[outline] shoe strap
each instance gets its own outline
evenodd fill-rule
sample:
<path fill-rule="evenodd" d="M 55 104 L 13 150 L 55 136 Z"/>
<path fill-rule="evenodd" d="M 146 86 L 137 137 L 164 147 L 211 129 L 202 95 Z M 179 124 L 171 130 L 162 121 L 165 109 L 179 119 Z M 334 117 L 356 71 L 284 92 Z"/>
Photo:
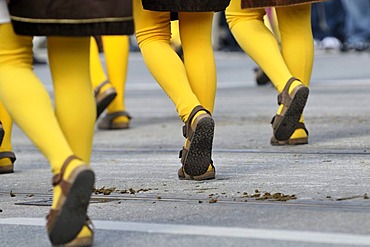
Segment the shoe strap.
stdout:
<path fill-rule="evenodd" d="M 9 151 L 5 151 L 7 152 L 0 152 L 0 159 L 7 158 L 9 158 L 11 161 L 13 165 L 16 160 L 16 157 L 14 153 Z"/>
<path fill-rule="evenodd" d="M 81 159 L 74 155 L 72 155 L 68 157 L 63 164 L 63 165 L 59 174 L 56 174 L 53 178 L 52 182 L 53 186 L 59 185 L 62 191 L 62 192 L 65 196 L 68 195 L 71 185 L 69 182 L 64 180 L 63 178 L 65 171 L 67 167 L 73 159 L 76 159 L 81 160 Z"/>
<path fill-rule="evenodd" d="M 297 81 L 301 81 L 300 80 L 294 77 L 291 77 L 287 82 L 283 90 L 278 96 L 277 101 L 278 101 L 278 105 L 281 105 L 282 103 L 288 107 L 289 107 L 292 100 L 289 94 L 289 89 L 292 83 L 297 80 Z"/>
<path fill-rule="evenodd" d="M 186 139 L 192 131 L 191 129 L 191 125 L 192 121 L 196 114 L 200 111 L 204 111 L 210 115 L 211 115 L 210 111 L 209 111 L 202 106 L 201 105 L 197 105 L 199 106 L 194 107 L 189 116 L 183 127 L 183 135 Z"/>
<path fill-rule="evenodd" d="M 124 116 L 128 118 L 129 120 L 133 118 L 129 115 L 129 113 L 125 111 L 116 111 L 118 112 L 108 113 L 106 114 L 105 117 L 110 123 L 116 118 L 122 116 Z"/>
<path fill-rule="evenodd" d="M 74 155 L 71 155 L 65 160 L 61 169 L 60 173 L 57 174 L 53 176 L 52 182 L 53 186 L 55 186 L 59 184 L 63 181 L 63 176 L 65 171 L 67 167 L 73 159 L 77 159 L 81 160 L 81 159 Z M 63 191 L 63 188 L 62 189 Z"/>
<path fill-rule="evenodd" d="M 94 95 L 97 96 L 97 95 L 100 91 L 102 88 L 103 87 L 110 82 L 107 80 L 103 82 L 97 86 L 94 90 Z"/>

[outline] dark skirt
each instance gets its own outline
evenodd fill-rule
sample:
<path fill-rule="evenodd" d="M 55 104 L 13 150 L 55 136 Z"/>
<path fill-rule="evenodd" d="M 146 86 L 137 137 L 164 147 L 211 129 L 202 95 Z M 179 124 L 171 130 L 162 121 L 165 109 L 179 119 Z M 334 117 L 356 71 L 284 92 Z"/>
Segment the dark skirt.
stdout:
<path fill-rule="evenodd" d="M 43 36 L 82 36 L 105 35 L 125 35 L 132 34 L 134 31 L 132 12 L 132 0 L 52 0 L 19 0 L 10 2 L 8 6 L 13 26 L 15 33 L 22 35 Z"/>
<path fill-rule="evenodd" d="M 241 3 L 241 7 L 244 8 L 259 8 L 272 7 L 285 6 L 302 4 L 306 3 L 319 2 L 324 0 L 242 0 Z"/>
<path fill-rule="evenodd" d="M 212 12 L 223 11 L 229 4 L 230 0 L 142 0 L 143 8 L 147 10 L 158 11 L 181 12 Z"/>

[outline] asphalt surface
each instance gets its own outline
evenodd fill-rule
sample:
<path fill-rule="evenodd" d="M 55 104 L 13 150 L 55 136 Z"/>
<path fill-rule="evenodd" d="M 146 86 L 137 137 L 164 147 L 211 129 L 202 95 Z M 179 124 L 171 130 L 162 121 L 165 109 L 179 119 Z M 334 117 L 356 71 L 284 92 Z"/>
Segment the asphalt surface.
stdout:
<path fill-rule="evenodd" d="M 276 147 L 269 144 L 272 131 L 270 122 L 277 109 L 276 99 L 277 93 L 271 85 L 257 86 L 254 79 L 254 62 L 243 53 L 215 52 L 218 71 L 218 87 L 214 117 L 216 123 L 213 158 L 217 172 L 216 179 L 208 181 L 179 181 L 176 172 L 180 166 L 178 152 L 183 145 L 182 126 L 172 103 L 151 76 L 144 64 L 140 52 L 130 53 L 126 95 L 127 110 L 133 117 L 130 130 L 106 131 L 96 130 L 91 164 L 96 174 L 96 191 L 89 208 L 89 214 L 95 225 L 95 246 L 316 246 L 370 246 L 370 179 L 370 53 L 346 53 L 317 51 L 316 54 L 309 99 L 305 111 L 306 124 L 309 134 L 309 145 Z M 45 216 L 49 210 L 52 186 L 50 169 L 47 160 L 15 125 L 13 136 L 13 146 L 17 159 L 14 174 L 0 175 L 0 246 L 49 246 L 45 226 Z M 36 65 L 35 70 L 51 93 L 52 89 L 48 65 Z"/>

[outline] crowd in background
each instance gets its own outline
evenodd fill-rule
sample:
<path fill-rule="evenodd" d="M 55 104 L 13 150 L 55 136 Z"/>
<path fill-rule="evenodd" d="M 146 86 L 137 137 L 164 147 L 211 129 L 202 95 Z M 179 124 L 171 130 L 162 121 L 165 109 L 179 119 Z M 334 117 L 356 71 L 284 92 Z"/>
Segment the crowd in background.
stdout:
<path fill-rule="evenodd" d="M 349 50 L 362 51 L 369 50 L 370 36 L 370 0 L 330 0 L 325 2 L 313 5 L 312 18 L 312 25 L 314 38 L 317 46 L 327 49 L 339 49 L 344 52 Z"/>

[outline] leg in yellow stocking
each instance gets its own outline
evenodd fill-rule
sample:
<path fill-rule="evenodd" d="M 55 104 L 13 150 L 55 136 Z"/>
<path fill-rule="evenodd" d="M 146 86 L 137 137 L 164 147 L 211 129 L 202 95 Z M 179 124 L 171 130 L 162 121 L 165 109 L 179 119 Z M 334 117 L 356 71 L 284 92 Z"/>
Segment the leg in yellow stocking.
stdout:
<path fill-rule="evenodd" d="M 117 94 L 116 89 L 112 86 L 107 77 L 100 59 L 100 55 L 98 47 L 97 42 L 95 38 L 91 37 L 90 50 L 90 70 L 92 87 L 93 87 L 96 104 L 96 120 L 102 114 L 109 104 L 113 101 Z"/>
<path fill-rule="evenodd" d="M 76 237 L 86 220 L 86 212 L 94 181 L 94 174 L 85 163 L 89 161 L 73 158 L 79 154 L 74 152 L 64 131 L 61 127 L 62 121 L 56 117 L 53 106 L 48 93 L 33 72 L 32 67 L 32 37 L 20 36 L 15 35 L 10 24 L 2 24 L 0 28 L 0 35 L 2 39 L 0 46 L 0 99 L 9 112 L 13 119 L 17 124 L 40 150 L 49 161 L 54 177 L 53 205 L 49 215 L 47 228 L 50 239 L 53 244 L 64 244 Z M 56 80 L 67 81 L 71 79 L 68 73 L 64 73 L 62 78 L 52 78 Z M 65 87 L 60 93 L 66 93 L 69 89 Z M 85 55 L 88 59 L 88 49 Z M 66 184 L 71 184 L 68 190 Z M 74 118 L 73 114 L 67 118 Z M 90 84 L 89 79 L 85 83 Z M 86 78 L 90 77 L 87 72 Z M 89 93 L 91 98 L 91 87 Z M 87 39 L 86 47 L 89 44 Z M 53 45 L 49 49 L 53 49 Z"/>
<path fill-rule="evenodd" d="M 209 96 L 205 96 L 201 91 L 201 85 L 194 86 L 195 83 L 203 83 L 208 85 L 215 82 L 215 75 L 205 76 L 195 75 L 200 72 L 191 66 L 185 65 L 176 53 L 172 48 L 170 42 L 171 35 L 170 30 L 170 12 L 158 12 L 143 10 L 140 1 L 134 1 L 134 15 L 136 35 L 144 60 L 150 72 L 175 105 L 180 118 L 185 122 L 184 136 L 188 139 L 181 153 L 183 168 L 179 169 L 179 179 L 207 179 L 214 178 L 215 174 L 211 158 L 214 127 L 214 123 L 210 113 L 213 109 L 214 91 L 208 91 Z M 193 61 L 194 52 L 189 45 L 190 38 L 189 35 L 194 35 L 193 40 L 193 46 L 199 48 L 197 44 L 209 39 L 200 38 L 206 30 L 205 36 L 209 33 L 208 29 L 204 30 L 197 30 L 195 25 L 192 33 L 188 32 L 196 21 L 203 23 L 201 26 L 211 29 L 212 21 L 212 14 L 207 13 L 201 14 L 197 13 L 188 13 L 187 16 L 179 12 L 179 25 L 182 42 L 188 43 L 184 47 L 184 57 L 185 61 L 189 58 L 189 62 Z M 207 61 L 208 65 L 212 67 L 214 62 L 212 57 L 212 61 Z M 203 87 L 212 90 L 212 86 L 207 86 Z M 191 14 L 195 18 L 190 21 Z M 203 81 L 206 77 L 210 81 Z M 212 108 L 206 111 L 205 107 Z M 189 41 L 183 41 L 188 37 Z M 208 54 L 208 48 L 205 53 Z M 203 56 L 200 60 L 204 60 Z"/>
<path fill-rule="evenodd" d="M 275 8 L 273 7 L 269 7 L 265 9 L 266 13 L 264 17 L 264 23 L 273 34 L 277 40 L 279 44 L 281 39 L 280 36 L 280 32 L 278 28 L 278 24 L 276 14 Z M 258 86 L 269 84 L 271 83 L 271 81 L 266 74 L 261 68 L 257 66 L 254 69 L 255 74 L 256 78 L 256 82 Z"/>
<path fill-rule="evenodd" d="M 96 116 L 94 99 L 91 94 L 92 88 L 89 75 L 89 42 L 88 38 L 54 38 L 48 38 L 49 58 L 54 86 L 55 97 L 56 115 L 60 126 L 74 154 L 82 159 L 87 165 L 90 161 L 94 127 Z M 92 244 L 93 238 L 93 233 L 90 220 L 85 218 L 83 227 L 78 236 L 68 245 L 77 246 Z M 71 51 L 71 53 L 64 53 L 65 49 Z M 66 78 L 65 74 L 68 74 L 68 78 Z"/>
<path fill-rule="evenodd" d="M 276 39 L 269 29 L 263 24 L 263 17 L 265 14 L 265 9 L 241 9 L 240 4 L 240 0 L 232 0 L 226 11 L 227 21 L 232 32 L 238 42 L 244 51 L 258 64 L 271 80 L 279 93 L 279 108 L 276 115 L 273 120 L 273 124 L 274 136 L 277 140 L 282 141 L 288 140 L 295 130 L 308 97 L 308 88 L 304 86 L 301 82 L 289 69 L 283 56 L 278 43 Z M 283 36 L 282 30 L 280 30 L 281 36 Z M 279 25 L 282 23 L 279 18 Z"/>
<path fill-rule="evenodd" d="M 0 96 L 2 102 L 9 112 L 13 119 L 49 160 L 53 173 L 56 174 L 60 172 L 61 166 L 66 158 L 73 154 L 63 134 L 55 117 L 53 106 L 48 93 L 45 89 L 43 85 L 35 75 L 32 69 L 32 37 L 19 36 L 15 35 L 10 24 L 0 25 L 0 33 L 5 41 L 0 43 Z"/>
<path fill-rule="evenodd" d="M 209 110 L 212 114 L 213 113 L 216 91 L 216 68 L 212 46 L 212 27 L 213 13 L 179 13 L 180 20 L 179 24 L 183 50 L 184 54 L 184 63 L 190 85 L 193 92 L 196 96 L 202 106 Z M 197 33 L 193 31 L 197 29 Z"/>
<path fill-rule="evenodd" d="M 95 104 L 94 99 L 91 94 L 92 88 L 90 81 L 89 70 L 89 42 L 86 43 L 86 38 L 60 38 L 50 37 L 48 40 L 49 62 L 51 69 L 54 89 L 55 101 L 55 107 L 56 117 L 66 139 L 74 154 L 81 158 L 89 164 L 91 154 L 95 120 Z M 72 52 L 65 53 L 67 49 Z"/>
<path fill-rule="evenodd" d="M 12 151 L 11 137 L 12 135 L 12 120 L 10 116 L 2 103 L 0 101 L 0 135 L 1 133 L 0 140 L 0 174 L 9 173 L 15 172 L 14 171 L 14 163 L 16 159 L 15 155 Z"/>
<path fill-rule="evenodd" d="M 309 87 L 313 65 L 314 51 L 313 39 L 311 25 L 311 4 L 303 4 L 305 5 L 291 6 L 277 9 L 279 21 L 279 27 L 282 34 L 281 39 L 282 53 L 288 67 L 292 74 L 301 79 L 303 84 L 307 87 Z M 289 144 L 304 144 L 308 143 L 308 132 L 304 124 L 304 119 L 302 114 L 295 131 L 291 137 L 284 143 Z"/>
<path fill-rule="evenodd" d="M 91 53 L 91 74 L 97 105 L 97 118 L 107 107 L 107 114 L 99 121 L 98 126 L 99 129 L 113 130 L 118 129 L 125 129 L 129 128 L 131 116 L 126 111 L 124 98 L 125 94 L 125 86 L 128 66 L 129 46 L 129 37 L 126 35 L 116 36 L 102 36 L 102 40 L 108 76 L 108 78 L 105 72 L 99 56 L 98 50 L 96 46 L 96 42 L 92 42 Z"/>
<path fill-rule="evenodd" d="M 114 99 L 108 106 L 106 115 L 99 121 L 98 126 L 99 129 L 108 129 L 106 130 L 115 129 L 125 129 L 129 128 L 130 121 L 131 117 L 126 110 L 125 103 L 125 92 L 127 72 L 128 67 L 129 45 L 129 38 L 126 34 L 121 36 L 102 36 L 105 57 L 108 76 L 110 84 L 115 88 L 117 95 Z"/>
<path fill-rule="evenodd" d="M 201 105 L 210 111 L 210 115 L 213 112 L 216 92 L 216 68 L 212 46 L 212 27 L 213 13 L 179 13 L 180 22 L 179 23 L 180 36 L 182 37 L 182 45 L 184 56 L 184 62 L 189 82 L 194 93 L 197 97 Z M 197 179 L 213 178 L 215 170 L 211 159 L 211 164 L 208 168 L 207 172 L 201 177 Z M 184 150 L 187 151 L 188 142 L 189 138 L 187 137 Z M 186 178 L 186 173 L 182 174 L 180 169 L 180 177 Z M 212 125 L 206 129 L 213 130 Z M 199 30 L 199 32 L 194 33 L 194 30 Z M 197 113 L 194 118 L 198 117 Z M 213 131 L 209 133 L 213 135 Z"/>

